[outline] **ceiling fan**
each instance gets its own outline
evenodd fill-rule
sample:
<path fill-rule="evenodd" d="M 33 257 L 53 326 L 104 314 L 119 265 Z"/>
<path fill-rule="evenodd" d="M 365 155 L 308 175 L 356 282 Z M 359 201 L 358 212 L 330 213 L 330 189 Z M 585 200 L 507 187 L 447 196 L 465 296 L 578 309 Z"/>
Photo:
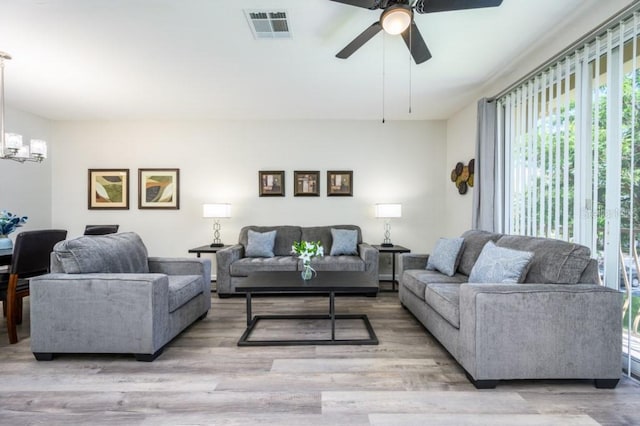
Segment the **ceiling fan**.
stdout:
<path fill-rule="evenodd" d="M 379 19 L 366 29 L 335 56 L 345 60 L 383 29 L 388 33 L 394 35 L 401 34 L 417 65 L 431 58 L 431 54 L 414 21 L 414 12 L 421 14 L 448 11 L 501 6 L 502 0 L 417 0 L 414 4 L 412 0 L 330 0 L 336 2 L 374 10 L 383 9 Z"/>

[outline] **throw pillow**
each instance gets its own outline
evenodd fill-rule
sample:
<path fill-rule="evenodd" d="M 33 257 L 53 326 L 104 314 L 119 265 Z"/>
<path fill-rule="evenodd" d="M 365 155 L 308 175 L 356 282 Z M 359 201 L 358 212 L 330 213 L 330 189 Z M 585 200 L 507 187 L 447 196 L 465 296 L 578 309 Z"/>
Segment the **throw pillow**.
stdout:
<path fill-rule="evenodd" d="M 357 230 L 333 229 L 332 227 L 331 232 L 333 240 L 330 253 L 331 256 L 340 255 L 357 255 L 357 240 L 358 234 Z"/>
<path fill-rule="evenodd" d="M 274 257 L 274 249 L 275 239 L 277 231 L 275 230 L 262 233 L 250 230 L 248 232 L 248 243 L 246 249 L 246 257 Z"/>
<path fill-rule="evenodd" d="M 426 268 L 428 270 L 437 270 L 445 275 L 452 276 L 455 274 L 460 258 L 461 250 L 464 240 L 461 236 L 457 238 L 440 238 L 437 242 L 431 255 L 429 256 Z"/>
<path fill-rule="evenodd" d="M 529 267 L 534 255 L 533 252 L 514 250 L 496 246 L 492 241 L 488 241 L 485 245 L 472 269 L 468 283 L 519 283 L 523 281 L 526 276 Z"/>

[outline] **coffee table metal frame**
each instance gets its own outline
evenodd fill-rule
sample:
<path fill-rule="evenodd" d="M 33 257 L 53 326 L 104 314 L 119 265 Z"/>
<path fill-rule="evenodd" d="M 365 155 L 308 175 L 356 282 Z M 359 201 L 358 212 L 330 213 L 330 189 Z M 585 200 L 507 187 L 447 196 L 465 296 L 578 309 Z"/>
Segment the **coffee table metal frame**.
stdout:
<path fill-rule="evenodd" d="M 358 294 L 375 295 L 378 291 L 378 284 L 363 281 L 364 273 L 356 272 L 341 272 L 325 271 L 321 272 L 322 279 L 316 278 L 306 282 L 301 279 L 299 272 L 259 272 L 250 274 L 249 281 L 236 287 L 236 291 L 246 293 L 246 311 L 247 327 L 237 344 L 241 346 L 283 346 L 306 345 L 377 345 L 379 342 L 374 330 L 366 314 L 335 314 L 335 294 Z M 280 295 L 319 294 L 329 296 L 329 314 L 263 315 L 252 315 L 252 294 L 276 294 Z M 331 339 L 285 339 L 263 340 L 249 340 L 250 335 L 256 327 L 259 321 L 266 320 L 331 320 Z M 362 320 L 368 333 L 368 338 L 362 339 L 337 339 L 335 330 L 336 320 L 357 319 Z"/>

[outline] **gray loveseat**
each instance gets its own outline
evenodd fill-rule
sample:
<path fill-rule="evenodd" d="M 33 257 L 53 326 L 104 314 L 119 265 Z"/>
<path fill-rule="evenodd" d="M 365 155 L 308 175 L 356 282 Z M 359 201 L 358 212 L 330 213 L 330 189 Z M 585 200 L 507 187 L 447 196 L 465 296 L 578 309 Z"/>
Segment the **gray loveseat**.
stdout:
<path fill-rule="evenodd" d="M 619 292 L 600 286 L 596 261 L 590 258 L 590 251 L 587 247 L 550 239 L 497 234 L 473 230 L 463 233 L 464 241 L 455 275 L 448 276 L 434 270 L 425 270 L 429 255 L 401 254 L 399 264 L 400 274 L 399 297 L 401 302 L 449 352 L 465 370 L 470 381 L 478 388 L 493 388 L 499 380 L 522 379 L 595 379 L 595 387 L 614 388 L 621 376 L 622 316 L 622 296 Z M 469 276 L 484 246 L 490 240 L 497 246 L 535 253 L 523 283 L 468 283 Z"/>
<path fill-rule="evenodd" d="M 153 361 L 162 351 L 165 345 L 193 322 L 206 316 L 211 305 L 210 286 L 211 261 L 207 259 L 148 257 L 146 248 L 137 234 L 130 232 L 100 236 L 85 236 L 57 243 L 51 256 L 51 273 L 31 279 L 30 287 L 31 349 L 37 360 L 49 360 L 57 353 L 133 353 L 138 361 Z"/>
<path fill-rule="evenodd" d="M 317 271 L 367 271 L 374 280 L 378 281 L 378 251 L 370 245 L 362 241 L 361 229 L 354 225 L 336 225 L 334 226 L 302 227 L 298 226 L 246 226 L 241 229 L 239 236 L 238 244 L 218 251 L 216 255 L 217 267 L 217 293 L 219 297 L 226 297 L 235 293 L 235 286 L 242 282 L 251 272 L 262 271 L 302 271 L 302 262 L 292 254 L 292 244 L 297 241 L 320 241 L 323 245 L 325 256 L 312 258 L 311 266 Z M 249 230 L 262 233 L 276 231 L 275 243 L 273 249 L 274 257 L 246 257 L 246 250 L 249 238 Z M 349 255 L 331 256 L 332 238 L 331 228 L 336 229 L 357 231 L 357 255 Z"/>

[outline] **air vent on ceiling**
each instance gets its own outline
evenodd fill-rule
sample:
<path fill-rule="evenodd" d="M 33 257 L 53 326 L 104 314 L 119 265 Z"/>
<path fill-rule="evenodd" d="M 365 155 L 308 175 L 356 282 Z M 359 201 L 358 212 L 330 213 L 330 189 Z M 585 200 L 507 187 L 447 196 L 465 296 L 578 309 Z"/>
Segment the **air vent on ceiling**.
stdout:
<path fill-rule="evenodd" d="M 283 10 L 276 11 L 260 10 L 245 10 L 244 11 L 255 39 L 291 38 L 290 26 L 288 20 L 287 12 Z"/>

